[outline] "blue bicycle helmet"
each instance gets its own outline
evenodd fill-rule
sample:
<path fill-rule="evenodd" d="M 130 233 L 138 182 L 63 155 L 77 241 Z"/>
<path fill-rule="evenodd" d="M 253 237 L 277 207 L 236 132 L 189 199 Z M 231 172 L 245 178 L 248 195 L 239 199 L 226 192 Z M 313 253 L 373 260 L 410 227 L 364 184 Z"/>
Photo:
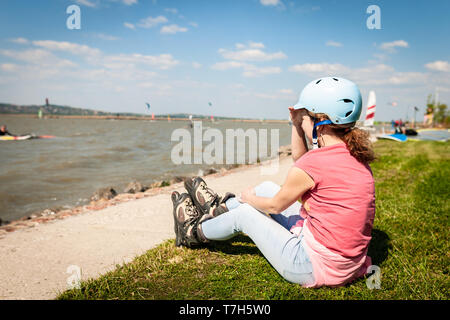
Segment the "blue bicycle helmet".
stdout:
<path fill-rule="evenodd" d="M 322 113 L 327 115 L 330 120 L 325 120 L 314 124 L 313 133 L 313 147 L 315 150 L 318 146 L 317 141 L 317 126 L 329 124 L 345 124 L 356 123 L 361 114 L 362 108 L 362 98 L 358 87 L 352 82 L 344 78 L 332 77 L 324 77 L 313 81 L 307 84 L 300 94 L 299 100 L 293 109 L 305 109 L 313 113 Z"/>
<path fill-rule="evenodd" d="M 346 124 L 356 122 L 360 117 L 362 109 L 362 98 L 358 87 L 352 82 L 346 79 L 335 77 L 324 77 L 313 81 L 307 84 L 305 88 L 301 92 L 298 103 L 294 107 L 294 109 L 300 109 L 304 108 L 313 113 L 323 113 L 327 115 L 333 124 Z"/>

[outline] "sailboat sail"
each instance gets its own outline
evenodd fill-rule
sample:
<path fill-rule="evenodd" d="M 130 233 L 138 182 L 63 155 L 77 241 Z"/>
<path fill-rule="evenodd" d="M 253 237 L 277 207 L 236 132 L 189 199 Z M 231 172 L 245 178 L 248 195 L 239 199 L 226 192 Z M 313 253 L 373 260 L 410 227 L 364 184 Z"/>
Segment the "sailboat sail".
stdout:
<path fill-rule="evenodd" d="M 370 91 L 369 94 L 366 112 L 366 116 L 365 118 L 364 125 L 365 127 L 369 127 L 373 126 L 376 107 L 376 98 L 375 93 L 374 91 Z"/>

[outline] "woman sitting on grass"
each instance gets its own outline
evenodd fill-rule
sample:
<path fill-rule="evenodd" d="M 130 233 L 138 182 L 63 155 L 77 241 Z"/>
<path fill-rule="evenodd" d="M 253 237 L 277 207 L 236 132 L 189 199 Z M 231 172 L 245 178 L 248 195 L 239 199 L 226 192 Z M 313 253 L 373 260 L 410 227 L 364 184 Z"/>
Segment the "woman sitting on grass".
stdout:
<path fill-rule="evenodd" d="M 375 194 L 373 177 L 369 165 L 374 156 L 367 133 L 354 127 L 360 116 L 362 103 L 359 89 L 353 82 L 340 78 L 327 77 L 316 80 L 308 84 L 301 93 L 299 101 L 294 107 L 289 108 L 293 124 L 292 131 L 292 153 L 295 163 L 289 172 L 285 182 L 281 187 L 271 182 L 266 182 L 244 191 L 239 199 L 230 193 L 221 198 L 208 187 L 200 177 L 184 181 L 188 193 L 173 192 L 176 245 L 189 247 L 214 241 L 227 240 L 241 232 L 248 235 L 279 274 L 287 280 L 306 287 L 335 286 L 343 285 L 365 274 L 371 261 L 367 254 L 375 212 Z M 308 151 L 305 135 L 313 145 L 313 150 Z M 301 199 L 302 205 L 296 200 Z"/>

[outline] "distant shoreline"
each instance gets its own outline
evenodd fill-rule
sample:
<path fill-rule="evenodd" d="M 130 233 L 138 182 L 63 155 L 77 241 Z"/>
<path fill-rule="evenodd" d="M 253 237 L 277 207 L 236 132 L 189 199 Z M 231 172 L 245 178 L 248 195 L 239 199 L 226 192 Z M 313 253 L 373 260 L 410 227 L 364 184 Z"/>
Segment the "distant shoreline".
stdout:
<path fill-rule="evenodd" d="M 97 115 L 65 115 L 47 114 L 42 115 L 42 119 L 88 119 L 99 120 L 130 120 L 153 121 L 168 121 L 167 116 L 155 116 L 154 120 L 150 115 L 146 116 L 138 116 Z M 267 119 L 262 120 L 260 119 L 251 119 L 229 118 L 223 118 L 219 116 L 214 118 L 214 121 L 244 122 L 249 123 L 280 123 L 287 124 L 291 121 L 287 120 Z M 0 116 L 5 116 L 29 118 L 33 118 L 38 119 L 38 115 L 33 113 L 34 114 L 24 113 L 0 113 Z M 170 117 L 170 121 L 183 121 L 187 122 L 191 121 L 188 117 Z M 197 118 L 193 117 L 192 121 L 200 121 L 211 122 L 210 117 Z M 381 125 L 389 125 L 392 123 L 389 121 L 379 121 L 378 124 Z M 416 122 L 417 127 L 421 127 L 421 122 Z"/>
<path fill-rule="evenodd" d="M 153 120 L 151 116 L 126 116 L 104 115 L 44 115 L 41 119 L 84 119 L 107 120 L 133 120 L 156 121 L 168 121 L 167 117 L 156 116 Z M 253 119 L 221 119 L 220 117 L 215 119 L 218 121 L 242 122 L 257 123 L 263 122 L 268 123 L 288 123 L 288 120 L 273 120 L 267 119 L 263 120 Z M 37 114 L 22 114 L 4 113 L 0 113 L 0 116 L 25 117 L 23 118 L 38 118 Z M 188 118 L 171 117 L 169 121 L 190 121 L 190 119 Z M 212 121 L 208 118 L 192 118 L 193 121 Z"/>

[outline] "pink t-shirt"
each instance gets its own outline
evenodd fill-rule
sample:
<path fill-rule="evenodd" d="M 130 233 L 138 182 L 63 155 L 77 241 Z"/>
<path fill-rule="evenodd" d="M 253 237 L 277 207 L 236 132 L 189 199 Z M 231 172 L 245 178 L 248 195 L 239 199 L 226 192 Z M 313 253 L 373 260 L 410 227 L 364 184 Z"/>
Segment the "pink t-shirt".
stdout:
<path fill-rule="evenodd" d="M 370 167 L 359 162 L 352 156 L 343 142 L 334 145 L 309 151 L 296 161 L 294 165 L 303 170 L 314 180 L 315 184 L 314 188 L 305 193 L 302 198 L 301 216 L 306 218 L 306 225 L 303 229 L 306 244 L 306 249 L 310 256 L 313 266 L 317 286 L 324 285 L 338 285 L 343 284 L 364 273 L 364 269 L 371 260 L 366 258 L 368 246 L 371 239 L 371 234 L 375 212 L 375 192 L 373 176 Z"/>

